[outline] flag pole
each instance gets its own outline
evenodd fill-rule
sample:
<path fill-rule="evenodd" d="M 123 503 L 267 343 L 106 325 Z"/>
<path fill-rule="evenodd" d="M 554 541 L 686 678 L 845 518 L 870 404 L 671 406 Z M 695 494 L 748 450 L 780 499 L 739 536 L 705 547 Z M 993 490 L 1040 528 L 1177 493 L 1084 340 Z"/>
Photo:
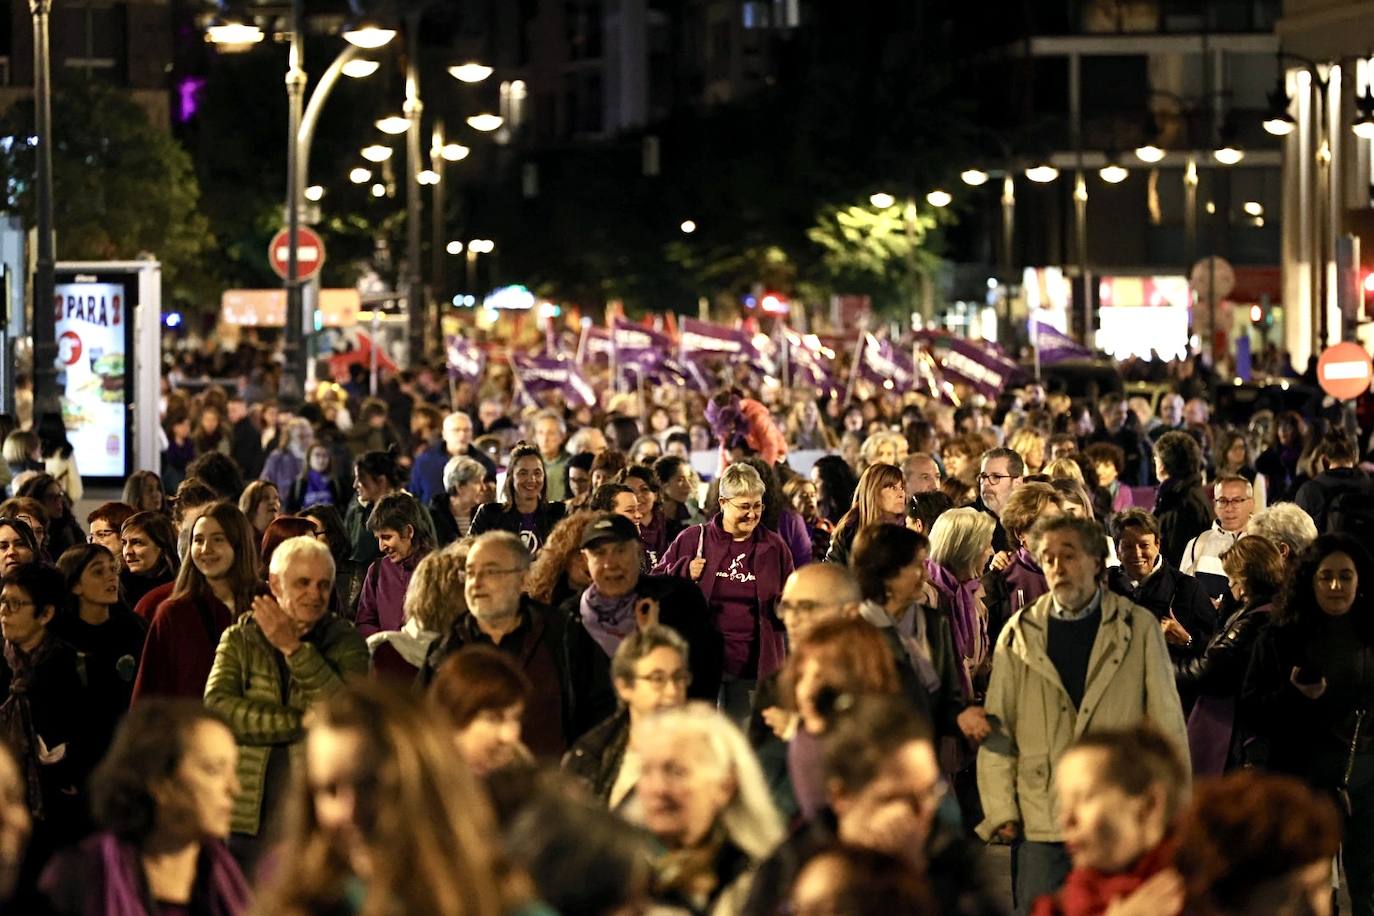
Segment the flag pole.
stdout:
<path fill-rule="evenodd" d="M 850 376 L 847 385 L 844 403 L 846 407 L 852 402 L 853 395 L 865 341 L 866 323 L 862 319 L 859 324 L 859 328 L 852 360 Z"/>
<path fill-rule="evenodd" d="M 1032 312 L 1029 322 L 1033 352 L 1034 364 L 1034 377 L 1038 383 L 1041 379 L 1040 340 L 1038 330 L 1038 322 Z"/>
<path fill-rule="evenodd" d="M 509 350 L 507 356 L 507 361 L 512 373 L 512 377 L 514 385 L 519 397 L 523 399 L 528 406 L 538 406 L 536 402 L 525 387 Z"/>

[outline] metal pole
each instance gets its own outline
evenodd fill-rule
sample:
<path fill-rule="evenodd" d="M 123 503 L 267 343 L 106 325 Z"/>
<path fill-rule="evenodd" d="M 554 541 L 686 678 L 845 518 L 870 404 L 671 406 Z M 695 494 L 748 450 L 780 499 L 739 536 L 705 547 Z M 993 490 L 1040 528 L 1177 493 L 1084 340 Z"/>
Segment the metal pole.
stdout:
<path fill-rule="evenodd" d="M 446 291 L 445 274 L 446 243 L 445 238 L 445 205 L 446 163 L 441 152 L 445 142 L 443 120 L 437 120 L 433 129 L 431 143 L 431 167 L 439 177 L 439 181 L 431 187 L 431 268 L 430 289 L 435 298 L 433 341 L 442 341 L 442 313 L 444 308 Z"/>
<path fill-rule="evenodd" d="M 1001 228 L 1002 232 L 1001 261 L 1002 282 L 1009 285 L 1014 282 L 1013 271 L 1014 222 L 1015 208 L 1015 190 L 1014 179 L 1010 171 L 1011 163 L 1007 162 L 1008 171 L 1003 180 L 1001 200 Z M 1012 314 L 1012 297 L 1008 290 L 1004 295 L 1006 317 L 1007 339 L 1011 340 Z"/>
<path fill-rule="evenodd" d="M 54 297 L 55 275 L 55 239 L 52 160 L 52 128 L 49 35 L 50 0 L 30 0 L 34 37 L 34 80 L 37 147 L 36 175 L 37 193 L 37 244 L 32 335 L 33 343 L 34 413 L 35 422 L 47 413 L 60 413 L 61 403 L 57 385 Z"/>
<path fill-rule="evenodd" d="M 297 131 L 299 150 L 298 186 L 302 189 L 309 185 L 310 162 L 314 134 L 323 106 L 342 73 L 343 67 L 361 53 L 359 48 L 347 43 L 322 75 L 310 95 Z"/>
<path fill-rule="evenodd" d="M 288 241 L 287 275 L 285 282 L 286 303 L 284 335 L 284 366 L 283 389 L 290 395 L 304 394 L 304 373 L 302 295 L 299 273 L 298 239 L 302 193 L 299 137 L 303 116 L 303 102 L 307 76 L 303 69 L 303 45 L 304 39 L 303 0 L 292 0 L 291 37 L 288 68 L 285 80 L 288 99 L 288 121 L 286 214 Z"/>
<path fill-rule="evenodd" d="M 408 304 L 408 346 L 409 361 L 412 368 L 419 365 L 424 356 L 425 298 L 420 265 L 422 242 L 420 187 L 418 176 L 423 167 L 421 156 L 421 120 L 423 108 L 419 92 L 419 44 L 418 40 L 419 12 L 410 12 L 407 17 L 407 51 L 405 115 L 410 121 L 407 133 L 407 253 L 406 292 Z"/>

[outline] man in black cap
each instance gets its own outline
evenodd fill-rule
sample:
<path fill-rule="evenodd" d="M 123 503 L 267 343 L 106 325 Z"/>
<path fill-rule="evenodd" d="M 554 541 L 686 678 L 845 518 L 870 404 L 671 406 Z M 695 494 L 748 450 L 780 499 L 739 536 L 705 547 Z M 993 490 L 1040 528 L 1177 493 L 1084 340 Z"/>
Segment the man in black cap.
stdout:
<path fill-rule="evenodd" d="M 692 581 L 674 576 L 655 576 L 641 572 L 643 548 L 636 525 L 624 516 L 602 512 L 585 526 L 581 546 L 593 582 L 580 594 L 566 600 L 559 609 L 565 618 L 570 654 L 597 660 L 586 667 L 593 672 L 589 693 L 599 696 L 605 691 L 613 695 L 609 662 L 622 640 L 644 623 L 656 622 L 676 630 L 688 643 L 691 678 L 688 697 L 716 702 L 722 673 L 723 641 L 700 589 Z"/>

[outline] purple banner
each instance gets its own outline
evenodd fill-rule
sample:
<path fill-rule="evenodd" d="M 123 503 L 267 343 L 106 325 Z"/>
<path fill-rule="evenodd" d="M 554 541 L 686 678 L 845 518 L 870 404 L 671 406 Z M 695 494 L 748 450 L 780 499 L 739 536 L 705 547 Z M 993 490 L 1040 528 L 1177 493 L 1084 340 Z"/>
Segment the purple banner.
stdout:
<path fill-rule="evenodd" d="M 485 353 L 474 343 L 458 336 L 448 336 L 446 340 L 447 368 L 449 376 L 458 381 L 465 381 L 479 386 L 484 374 L 486 358 Z"/>
<path fill-rule="evenodd" d="M 943 372 L 950 381 L 965 384 L 988 399 L 993 400 L 1005 389 L 1018 369 L 1017 364 L 983 347 L 978 343 L 957 338 L 946 338 L 942 344 L 947 348 L 941 360 Z"/>
<path fill-rule="evenodd" d="M 679 351 L 683 359 L 701 359 L 713 357 L 754 360 L 758 358 L 759 354 L 748 334 L 743 331 L 696 319 L 684 318 L 681 323 L 679 338 Z"/>
<path fill-rule="evenodd" d="M 887 338 L 880 339 L 866 332 L 864 345 L 860 358 L 860 371 L 864 377 L 886 388 L 904 391 L 909 390 L 915 382 L 915 373 L 910 355 L 893 345 Z"/>
<path fill-rule="evenodd" d="M 513 369 L 522 389 L 529 394 L 557 389 L 563 393 L 565 401 L 572 406 L 593 406 L 596 402 L 595 390 L 571 361 L 564 358 L 513 355 L 511 359 Z"/>
<path fill-rule="evenodd" d="M 666 353 L 671 347 L 671 342 L 667 336 L 659 332 L 631 322 L 623 318 L 618 317 L 614 319 L 612 341 L 615 348 L 620 352 L 629 351 L 656 350 Z"/>

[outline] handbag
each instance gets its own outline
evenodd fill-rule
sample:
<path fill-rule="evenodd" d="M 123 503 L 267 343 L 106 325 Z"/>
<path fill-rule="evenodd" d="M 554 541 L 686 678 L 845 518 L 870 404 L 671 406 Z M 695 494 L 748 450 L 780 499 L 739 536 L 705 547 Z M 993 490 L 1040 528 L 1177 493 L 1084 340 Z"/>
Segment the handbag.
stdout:
<path fill-rule="evenodd" d="M 1353 806 L 1349 791 L 1350 785 L 1355 767 L 1357 747 L 1360 737 L 1362 726 L 1367 713 L 1365 709 L 1359 709 L 1356 713 L 1356 718 L 1347 760 L 1341 783 L 1337 790 L 1337 795 L 1347 817 L 1353 816 Z"/>

